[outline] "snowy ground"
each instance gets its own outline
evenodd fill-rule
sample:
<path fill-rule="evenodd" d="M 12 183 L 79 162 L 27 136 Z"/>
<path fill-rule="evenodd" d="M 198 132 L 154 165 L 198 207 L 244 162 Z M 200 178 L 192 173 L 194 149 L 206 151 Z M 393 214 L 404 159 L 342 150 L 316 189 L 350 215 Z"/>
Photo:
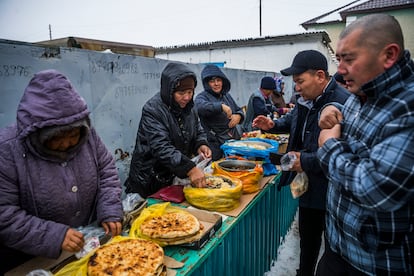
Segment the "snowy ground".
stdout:
<path fill-rule="evenodd" d="M 296 276 L 296 271 L 299 267 L 299 253 L 300 253 L 298 219 L 298 213 L 296 213 L 295 218 L 287 234 L 278 249 L 278 257 L 276 261 L 274 261 L 269 271 L 264 274 L 264 276 Z M 321 249 L 319 255 L 319 259 L 324 251 L 324 242 L 322 239 L 322 244 Z"/>
<path fill-rule="evenodd" d="M 298 215 L 297 213 L 290 229 L 284 239 L 278 250 L 278 257 L 276 261 L 272 265 L 269 271 L 265 273 L 265 276 L 296 276 L 296 271 L 299 267 L 299 254 L 300 250 L 299 245 L 299 234 L 298 223 L 297 219 Z"/>

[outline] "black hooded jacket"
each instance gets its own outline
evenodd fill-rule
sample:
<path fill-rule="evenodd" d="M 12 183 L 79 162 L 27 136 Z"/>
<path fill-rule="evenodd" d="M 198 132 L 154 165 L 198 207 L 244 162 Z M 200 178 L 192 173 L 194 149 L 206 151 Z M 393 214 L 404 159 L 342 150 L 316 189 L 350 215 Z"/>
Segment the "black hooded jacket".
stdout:
<path fill-rule="evenodd" d="M 201 145 L 208 145 L 206 135 L 199 122 L 199 118 L 195 109 L 193 101 L 190 101 L 184 109 L 180 108 L 173 98 L 173 93 L 178 81 L 187 77 L 193 77 L 196 84 L 196 76 L 188 67 L 183 64 L 177 63 L 169 63 L 164 69 L 161 76 L 161 87 L 160 92 L 147 101 L 142 110 L 142 115 L 137 134 L 136 143 L 131 162 L 129 176 L 125 184 L 127 193 L 138 193 L 145 198 L 166 186 L 171 185 L 174 177 L 186 178 L 188 172 L 196 165 L 191 160 Z"/>

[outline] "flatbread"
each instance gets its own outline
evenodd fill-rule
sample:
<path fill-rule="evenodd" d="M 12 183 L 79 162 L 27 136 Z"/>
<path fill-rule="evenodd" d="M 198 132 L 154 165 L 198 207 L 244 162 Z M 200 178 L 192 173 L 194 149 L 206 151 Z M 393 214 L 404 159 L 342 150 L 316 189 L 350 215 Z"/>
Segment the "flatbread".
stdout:
<path fill-rule="evenodd" d="M 200 226 L 200 230 L 195 234 L 194 235 L 182 238 L 183 237 L 177 238 L 167 239 L 159 238 L 154 241 L 159 242 L 161 242 L 165 244 L 166 245 L 179 245 L 189 243 L 191 243 L 195 241 L 200 240 L 203 235 L 204 231 L 204 227 L 201 223 Z"/>
<path fill-rule="evenodd" d="M 146 220 L 140 226 L 142 234 L 153 239 L 166 239 L 183 238 L 192 236 L 199 232 L 200 228 L 200 223 L 196 217 L 188 212 L 182 211 L 180 212 L 172 212 L 166 213 L 160 216 L 153 217 Z"/>
<path fill-rule="evenodd" d="M 140 239 L 128 239 L 118 242 L 114 242 L 98 248 L 88 261 L 87 270 L 88 276 L 105 276 L 109 275 L 116 276 L 121 275 L 125 276 L 130 275 L 151 276 L 160 275 L 164 270 L 163 260 L 164 258 L 164 250 L 156 243 L 148 240 Z"/>

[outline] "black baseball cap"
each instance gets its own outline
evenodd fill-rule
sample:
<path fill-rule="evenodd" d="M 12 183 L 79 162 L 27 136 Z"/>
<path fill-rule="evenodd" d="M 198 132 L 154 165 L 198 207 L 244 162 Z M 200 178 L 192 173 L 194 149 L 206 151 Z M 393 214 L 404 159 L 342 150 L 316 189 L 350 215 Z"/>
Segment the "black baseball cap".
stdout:
<path fill-rule="evenodd" d="M 318 51 L 314 50 L 306 50 L 298 53 L 294 58 L 291 66 L 285 69 L 281 70 L 281 74 L 285 76 L 295 75 L 297 74 L 301 74 L 306 71 L 311 69 L 314 70 L 322 70 L 327 71 L 327 59 L 323 54 Z"/>

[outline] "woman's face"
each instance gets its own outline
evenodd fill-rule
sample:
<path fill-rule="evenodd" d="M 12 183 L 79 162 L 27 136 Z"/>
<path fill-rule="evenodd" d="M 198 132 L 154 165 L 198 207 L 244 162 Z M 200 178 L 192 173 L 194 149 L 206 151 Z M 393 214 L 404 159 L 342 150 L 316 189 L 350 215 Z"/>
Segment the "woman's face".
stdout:
<path fill-rule="evenodd" d="M 66 151 L 70 148 L 78 144 L 80 139 L 80 128 L 78 127 L 64 132 L 47 140 L 45 144 L 47 148 L 51 150 L 58 151 L 62 151 L 62 152 Z"/>
<path fill-rule="evenodd" d="M 188 103 L 192 100 L 194 93 L 194 89 L 185 89 L 187 90 L 179 91 L 175 91 L 173 94 L 174 99 L 176 103 L 181 107 L 179 108 L 185 108 Z"/>
<path fill-rule="evenodd" d="M 208 83 L 213 92 L 217 93 L 217 94 L 221 92 L 222 91 L 223 83 L 222 79 L 218 77 L 211 79 Z"/>

